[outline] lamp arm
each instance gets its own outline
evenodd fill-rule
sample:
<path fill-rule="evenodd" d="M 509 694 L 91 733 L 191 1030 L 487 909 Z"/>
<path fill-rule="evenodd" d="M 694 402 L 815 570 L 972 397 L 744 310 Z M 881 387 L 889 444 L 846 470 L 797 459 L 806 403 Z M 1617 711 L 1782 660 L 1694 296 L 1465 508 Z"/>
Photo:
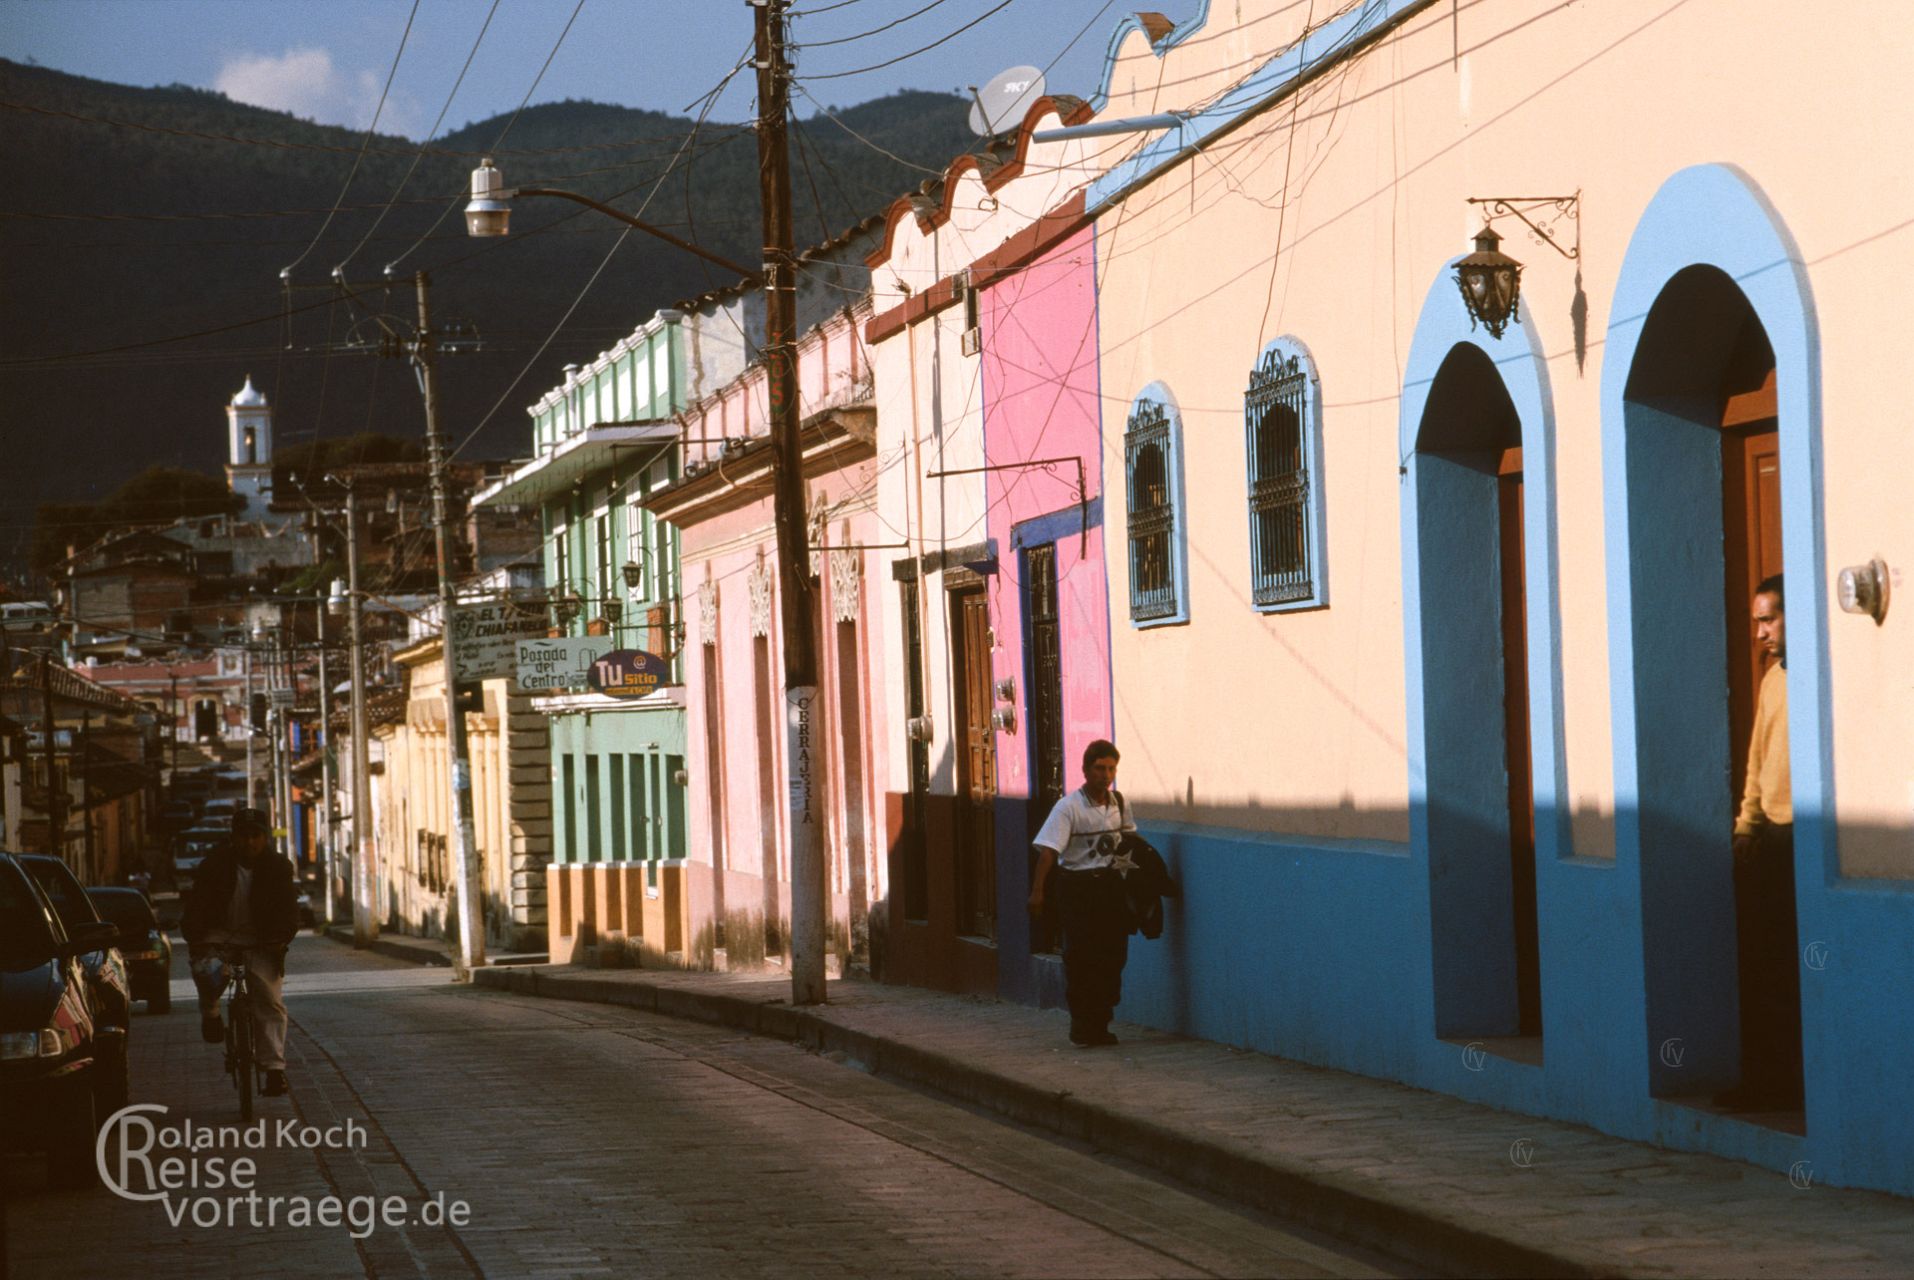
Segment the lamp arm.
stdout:
<path fill-rule="evenodd" d="M 760 272 L 747 268 L 706 250 L 695 244 L 610 206 L 580 194 L 564 190 L 532 187 L 520 187 L 510 194 L 518 196 L 538 196 L 562 198 L 584 205 L 712 263 L 740 275 L 754 285 L 762 285 L 763 280 Z"/>

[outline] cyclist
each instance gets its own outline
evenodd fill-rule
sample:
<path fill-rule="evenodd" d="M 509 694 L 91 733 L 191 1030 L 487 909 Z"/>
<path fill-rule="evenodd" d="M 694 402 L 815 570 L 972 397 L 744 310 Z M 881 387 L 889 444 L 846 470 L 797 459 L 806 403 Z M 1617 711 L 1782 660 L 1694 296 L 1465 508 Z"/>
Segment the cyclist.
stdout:
<path fill-rule="evenodd" d="M 199 869 L 181 922 L 199 995 L 203 1039 L 221 1044 L 225 1029 L 216 1003 L 227 982 L 222 953 L 241 952 L 249 972 L 258 1065 L 265 1070 L 264 1096 L 287 1094 L 284 1053 L 288 1016 L 281 993 L 286 952 L 299 927 L 297 898 L 291 861 L 271 848 L 272 830 L 268 817 L 257 808 L 240 808 L 231 817 L 232 838 L 205 859 Z"/>

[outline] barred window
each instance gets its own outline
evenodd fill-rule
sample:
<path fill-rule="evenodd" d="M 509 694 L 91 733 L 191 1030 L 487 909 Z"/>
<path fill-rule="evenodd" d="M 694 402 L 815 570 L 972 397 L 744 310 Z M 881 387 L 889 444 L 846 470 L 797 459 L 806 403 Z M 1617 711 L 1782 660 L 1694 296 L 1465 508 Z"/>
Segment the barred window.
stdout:
<path fill-rule="evenodd" d="M 1319 448 L 1312 375 L 1304 355 L 1274 343 L 1252 373 L 1245 399 L 1247 438 L 1252 604 L 1264 609 L 1320 605 L 1323 599 L 1318 543 Z"/>
<path fill-rule="evenodd" d="M 1187 615 L 1178 502 L 1180 465 L 1173 412 L 1164 400 L 1146 394 L 1137 400 L 1128 419 L 1125 436 L 1131 620 L 1137 624 L 1183 620 Z"/>

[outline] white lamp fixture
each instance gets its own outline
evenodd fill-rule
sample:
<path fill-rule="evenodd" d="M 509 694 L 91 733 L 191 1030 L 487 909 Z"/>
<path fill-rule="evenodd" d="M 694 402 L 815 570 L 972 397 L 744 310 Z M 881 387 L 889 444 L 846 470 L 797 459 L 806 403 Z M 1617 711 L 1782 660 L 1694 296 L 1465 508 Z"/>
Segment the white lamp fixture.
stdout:
<path fill-rule="evenodd" d="M 504 185 L 502 174 L 488 156 L 471 175 L 471 197 L 465 212 L 469 235 L 476 237 L 494 237 L 508 234 L 511 209 L 510 200 L 515 193 Z"/>
<path fill-rule="evenodd" d="M 1869 615 L 1878 624 L 1884 620 L 1889 601 L 1890 577 L 1888 567 L 1883 560 L 1876 558 L 1866 564 L 1843 568 L 1838 575 L 1837 588 L 1840 607 L 1846 612 Z"/>

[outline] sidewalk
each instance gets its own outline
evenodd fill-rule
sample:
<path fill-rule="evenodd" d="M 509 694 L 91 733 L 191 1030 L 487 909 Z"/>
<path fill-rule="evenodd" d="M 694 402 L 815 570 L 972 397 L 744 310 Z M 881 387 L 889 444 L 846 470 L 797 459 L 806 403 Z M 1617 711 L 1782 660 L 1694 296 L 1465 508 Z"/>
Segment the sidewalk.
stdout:
<path fill-rule="evenodd" d="M 1217 1194 L 1435 1269 L 1466 1274 L 1569 1275 L 1801 1275 L 1904 1276 L 1914 1273 L 1914 1204 L 1880 1193 L 1792 1185 L 1788 1176 L 1710 1156 L 1668 1151 L 1410 1088 L 1119 1024 L 1120 1047 L 1088 1050 L 1068 1046 L 1064 1013 L 853 979 L 831 984 L 828 1006 L 793 1008 L 784 976 L 539 966 L 483 969 L 476 985 L 524 995 L 624 1005 L 780 1038 L 854 1061 L 867 1069 L 1098 1147 Z"/>
<path fill-rule="evenodd" d="M 388 932 L 383 932 L 368 943 L 365 950 L 389 958 L 430 965 L 453 966 L 455 957 L 454 948 L 444 939 L 433 939 Z M 506 953 L 490 953 L 487 963 L 502 966 L 538 964 L 549 958 L 545 953 Z M 324 936 L 348 946 L 355 945 L 351 924 L 334 924 L 321 930 Z"/>

